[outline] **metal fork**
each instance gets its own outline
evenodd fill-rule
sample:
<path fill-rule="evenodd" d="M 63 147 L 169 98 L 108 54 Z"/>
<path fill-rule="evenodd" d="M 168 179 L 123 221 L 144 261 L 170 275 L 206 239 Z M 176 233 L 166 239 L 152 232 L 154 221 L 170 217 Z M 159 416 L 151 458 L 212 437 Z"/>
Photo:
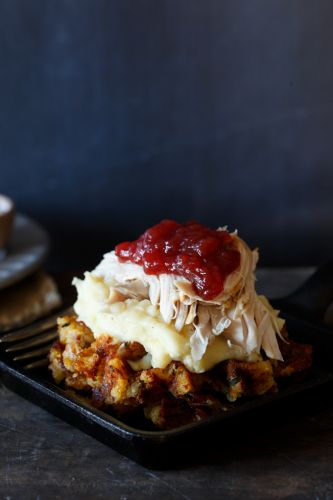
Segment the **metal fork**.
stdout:
<path fill-rule="evenodd" d="M 47 354 L 51 347 L 53 342 L 57 336 L 57 318 L 60 316 L 73 314 L 73 308 L 69 307 L 54 314 L 23 327 L 0 336 L 0 344 L 6 344 L 5 352 L 10 355 L 14 355 L 13 360 L 20 363 L 29 361 L 35 359 L 22 367 L 28 370 L 48 365 Z"/>

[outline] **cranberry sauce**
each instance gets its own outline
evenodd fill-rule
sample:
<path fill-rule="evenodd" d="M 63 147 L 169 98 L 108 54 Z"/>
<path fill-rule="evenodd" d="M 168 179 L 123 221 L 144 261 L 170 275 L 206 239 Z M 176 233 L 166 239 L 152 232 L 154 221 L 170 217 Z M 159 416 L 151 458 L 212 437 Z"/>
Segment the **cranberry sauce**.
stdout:
<path fill-rule="evenodd" d="M 116 246 L 115 253 L 122 262 L 129 261 L 141 265 L 146 274 L 158 275 L 163 273 L 179 275 L 190 281 L 197 294 L 205 300 L 211 300 L 223 291 L 224 283 L 228 275 L 238 268 L 240 264 L 240 254 L 234 247 L 234 237 L 225 230 L 218 231 L 207 228 L 197 222 L 189 222 L 181 224 L 171 220 L 164 220 L 158 224 L 148 229 L 136 240 L 132 242 L 123 242 Z"/>

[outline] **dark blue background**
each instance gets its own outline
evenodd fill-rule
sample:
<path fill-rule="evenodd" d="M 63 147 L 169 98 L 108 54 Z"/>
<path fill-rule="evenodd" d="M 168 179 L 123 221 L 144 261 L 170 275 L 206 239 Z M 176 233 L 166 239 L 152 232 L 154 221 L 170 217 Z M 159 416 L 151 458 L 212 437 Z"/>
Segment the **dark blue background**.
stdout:
<path fill-rule="evenodd" d="M 147 226 L 162 218 L 197 219 L 211 226 L 228 224 L 230 229 L 238 228 L 244 238 L 261 249 L 262 263 L 279 265 L 318 263 L 333 256 L 332 222 L 333 104 L 333 2 L 329 0 L 230 1 L 216 0 L 33 0 L 0 0 L 0 191 L 14 196 L 19 210 L 37 218 L 53 236 L 52 265 L 67 267 L 93 265 L 117 240 L 133 238 Z"/>

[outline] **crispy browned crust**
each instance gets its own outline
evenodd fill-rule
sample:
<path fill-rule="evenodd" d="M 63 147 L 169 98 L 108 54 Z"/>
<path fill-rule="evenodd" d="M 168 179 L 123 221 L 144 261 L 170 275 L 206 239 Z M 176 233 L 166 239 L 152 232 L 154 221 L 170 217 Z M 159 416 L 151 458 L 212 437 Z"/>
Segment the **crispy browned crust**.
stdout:
<path fill-rule="evenodd" d="M 193 421 L 200 420 L 224 409 L 227 401 L 235 402 L 238 398 L 257 396 L 277 391 L 279 378 L 287 377 L 310 368 L 312 364 L 312 349 L 310 345 L 297 344 L 289 340 L 279 343 L 285 362 L 266 360 L 254 362 L 232 360 L 224 361 L 206 373 L 198 374 L 189 372 L 181 362 L 172 362 L 164 369 L 155 368 L 134 371 L 128 362 L 138 360 L 146 354 L 142 345 L 136 342 L 116 344 L 109 336 L 101 337 L 95 340 L 89 328 L 73 316 L 58 318 L 59 338 L 52 347 L 49 356 L 52 375 L 57 383 L 63 382 L 67 387 L 87 393 L 93 405 L 105 409 L 110 408 L 117 414 L 130 414 L 140 409 L 159 428 L 172 428 Z"/>

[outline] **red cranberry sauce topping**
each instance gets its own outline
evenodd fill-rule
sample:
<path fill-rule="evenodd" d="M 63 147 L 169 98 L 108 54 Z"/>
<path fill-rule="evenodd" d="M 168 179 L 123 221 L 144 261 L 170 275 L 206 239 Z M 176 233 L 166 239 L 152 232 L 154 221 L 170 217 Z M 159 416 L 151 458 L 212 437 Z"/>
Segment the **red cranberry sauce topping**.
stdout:
<path fill-rule="evenodd" d="M 205 300 L 211 300 L 223 291 L 225 279 L 240 266 L 240 252 L 234 248 L 234 238 L 226 230 L 218 231 L 207 228 L 197 222 L 189 222 L 180 224 L 172 220 L 164 220 L 158 224 L 148 229 L 136 240 L 132 242 L 124 242 L 117 245 L 114 252 L 122 262 L 129 261 L 141 265 L 146 274 L 158 275 L 163 273 L 179 275 L 190 281 L 197 294 Z"/>

